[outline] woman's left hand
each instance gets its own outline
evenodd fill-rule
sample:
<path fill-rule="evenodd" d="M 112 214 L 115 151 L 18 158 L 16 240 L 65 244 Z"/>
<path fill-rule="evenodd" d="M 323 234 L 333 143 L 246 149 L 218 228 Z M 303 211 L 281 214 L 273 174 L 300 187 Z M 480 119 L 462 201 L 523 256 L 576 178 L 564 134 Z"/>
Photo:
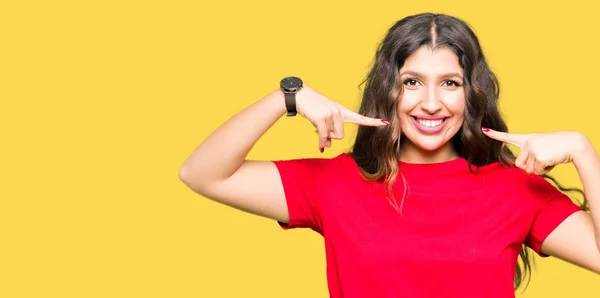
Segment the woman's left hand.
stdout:
<path fill-rule="evenodd" d="M 561 132 L 537 134 L 520 134 L 506 133 L 484 128 L 482 130 L 485 135 L 496 140 L 515 145 L 521 149 L 514 164 L 528 173 L 533 173 L 540 175 L 547 173 L 559 164 L 574 162 L 577 157 L 585 153 L 591 146 L 590 142 L 583 134 L 576 132 Z"/>

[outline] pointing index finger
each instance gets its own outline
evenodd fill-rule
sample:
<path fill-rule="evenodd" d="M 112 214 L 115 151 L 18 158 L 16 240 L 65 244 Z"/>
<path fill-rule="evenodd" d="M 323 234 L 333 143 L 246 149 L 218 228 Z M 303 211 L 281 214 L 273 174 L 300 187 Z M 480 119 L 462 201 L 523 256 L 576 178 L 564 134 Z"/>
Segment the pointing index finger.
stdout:
<path fill-rule="evenodd" d="M 344 122 L 348 122 L 357 124 L 365 126 L 385 126 L 389 124 L 389 120 L 380 119 L 368 117 L 362 115 L 352 111 L 346 108 L 342 108 L 342 117 Z"/>
<path fill-rule="evenodd" d="M 527 138 L 526 135 L 519 134 L 515 134 L 497 131 L 486 128 L 483 128 L 482 130 L 486 136 L 496 140 L 514 145 L 520 148 L 525 144 Z"/>

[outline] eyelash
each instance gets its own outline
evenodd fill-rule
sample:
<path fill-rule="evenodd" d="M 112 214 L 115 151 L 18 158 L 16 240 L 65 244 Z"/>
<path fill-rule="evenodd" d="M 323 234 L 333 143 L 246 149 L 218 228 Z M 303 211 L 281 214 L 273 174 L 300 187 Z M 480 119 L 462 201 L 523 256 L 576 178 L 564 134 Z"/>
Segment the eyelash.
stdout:
<path fill-rule="evenodd" d="M 461 84 L 454 80 L 446 80 L 445 83 L 450 82 L 455 85 L 451 86 L 449 87 L 460 87 L 461 85 Z M 411 81 L 417 82 L 417 80 L 413 78 L 408 78 L 403 81 L 403 84 L 406 85 Z"/>
<path fill-rule="evenodd" d="M 448 80 L 445 82 L 452 82 L 454 85 L 454 87 L 458 87 L 462 86 L 456 81 L 454 80 Z"/>

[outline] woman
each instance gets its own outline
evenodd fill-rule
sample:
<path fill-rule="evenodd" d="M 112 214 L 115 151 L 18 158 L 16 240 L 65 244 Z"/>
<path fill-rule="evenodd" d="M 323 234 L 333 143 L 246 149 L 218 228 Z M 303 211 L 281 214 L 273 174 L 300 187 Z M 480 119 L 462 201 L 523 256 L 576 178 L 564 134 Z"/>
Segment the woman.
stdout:
<path fill-rule="evenodd" d="M 325 236 L 328 284 L 331 297 L 512 297 L 530 268 L 527 246 L 543 257 L 551 255 L 600 274 L 600 184 L 600 160 L 590 142 L 580 133 L 568 132 L 520 135 L 510 134 L 498 110 L 498 82 L 488 66 L 476 36 L 464 21 L 446 15 L 420 14 L 400 20 L 389 31 L 377 51 L 374 66 L 368 75 L 359 114 L 326 98 L 296 78 L 282 79 L 281 87 L 227 121 L 205 140 L 183 165 L 180 175 L 183 182 L 199 194 L 241 210 L 277 220 L 284 229 L 303 227 L 310 228 Z M 323 158 L 271 161 L 252 161 L 244 159 L 255 143 L 283 114 L 294 115 L 296 111 L 314 124 L 319 135 L 319 150 L 331 146 L 331 140 L 344 138 L 343 122 L 360 124 L 352 151 L 330 159 Z M 543 178 L 557 164 L 573 162 L 581 178 L 591 213 L 587 213 L 587 201 L 580 207 Z M 519 154 L 515 159 L 506 142 L 521 147 Z M 519 254 L 523 259 L 525 267 L 517 266 Z"/>

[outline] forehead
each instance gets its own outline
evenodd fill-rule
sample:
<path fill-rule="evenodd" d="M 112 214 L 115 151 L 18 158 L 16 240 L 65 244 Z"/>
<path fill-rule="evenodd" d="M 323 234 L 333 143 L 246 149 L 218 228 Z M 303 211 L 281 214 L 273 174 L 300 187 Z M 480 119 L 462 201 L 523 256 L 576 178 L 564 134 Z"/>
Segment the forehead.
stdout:
<path fill-rule="evenodd" d="M 435 76 L 438 74 L 442 74 L 451 72 L 455 72 L 461 74 L 463 73 L 462 69 L 459 63 L 457 55 L 450 49 L 442 47 L 443 48 L 432 49 L 429 47 L 421 47 L 406 59 L 399 73 L 406 71 L 411 71 L 421 73 L 430 76 Z"/>

